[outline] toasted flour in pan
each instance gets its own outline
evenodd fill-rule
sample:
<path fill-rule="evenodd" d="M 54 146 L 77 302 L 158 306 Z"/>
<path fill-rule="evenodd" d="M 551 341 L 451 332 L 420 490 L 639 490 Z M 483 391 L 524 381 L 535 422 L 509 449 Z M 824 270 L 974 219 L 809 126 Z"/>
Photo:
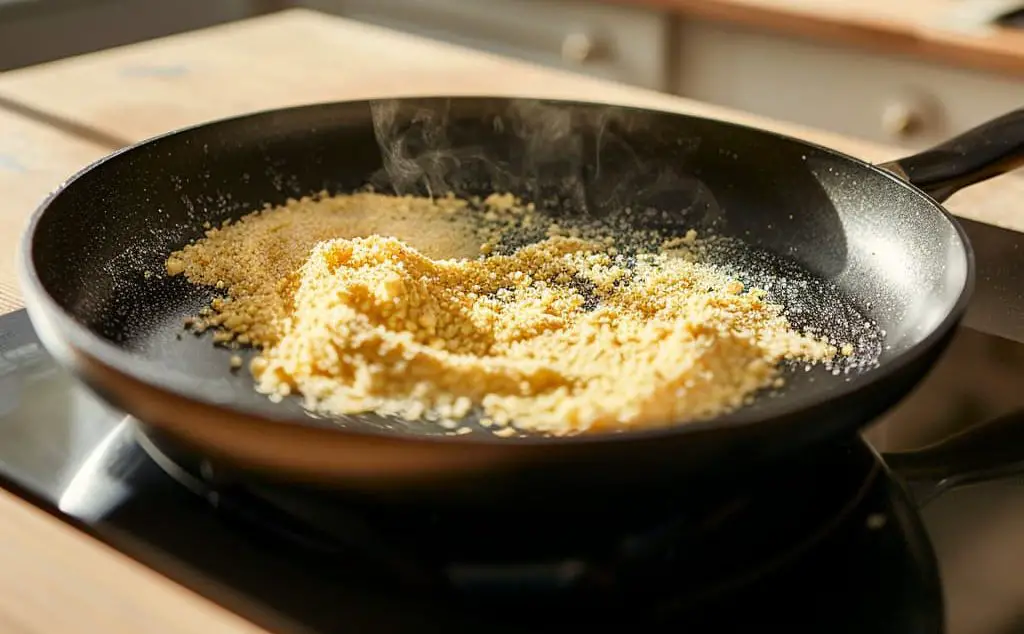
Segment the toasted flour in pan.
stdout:
<path fill-rule="evenodd" d="M 257 389 L 275 399 L 300 394 L 310 410 L 333 415 L 371 412 L 434 421 L 450 429 L 471 413 L 501 436 L 526 431 L 558 435 L 678 423 L 717 416 L 742 406 L 759 390 L 782 381 L 778 366 L 785 360 L 827 363 L 850 350 L 791 328 L 782 306 L 768 301 L 764 291 L 743 284 L 702 259 L 702 246 L 695 234 L 669 240 L 640 232 L 610 231 L 608 223 L 556 221 L 505 195 L 481 201 L 396 197 L 366 192 L 352 195 L 311 197 L 266 209 L 215 230 L 167 259 L 167 273 L 227 291 L 190 322 L 196 332 L 214 328 L 214 340 L 229 345 L 255 345 L 261 352 L 250 365 Z"/>

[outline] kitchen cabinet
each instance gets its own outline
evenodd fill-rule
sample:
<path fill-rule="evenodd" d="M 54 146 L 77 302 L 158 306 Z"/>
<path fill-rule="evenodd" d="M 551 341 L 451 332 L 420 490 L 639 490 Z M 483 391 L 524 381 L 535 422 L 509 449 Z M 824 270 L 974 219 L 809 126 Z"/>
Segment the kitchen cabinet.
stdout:
<path fill-rule="evenodd" d="M 680 95 L 868 140 L 910 148 L 926 147 L 1024 103 L 1024 79 L 963 69 L 859 49 L 845 48 L 710 22 L 680 20 L 673 44 L 674 71 L 671 89 Z"/>
<path fill-rule="evenodd" d="M 300 5 L 400 30 L 552 66 L 666 92 L 912 150 L 939 141 L 1024 102 L 1024 80 L 1008 75 L 996 75 L 859 48 L 847 48 L 775 33 L 767 27 L 739 27 L 628 3 L 607 3 L 590 0 L 304 0 Z"/>
<path fill-rule="evenodd" d="M 667 89 L 671 16 L 655 10 L 583 0 L 306 0 L 295 3 L 301 6 L 528 61 L 658 90 Z"/>

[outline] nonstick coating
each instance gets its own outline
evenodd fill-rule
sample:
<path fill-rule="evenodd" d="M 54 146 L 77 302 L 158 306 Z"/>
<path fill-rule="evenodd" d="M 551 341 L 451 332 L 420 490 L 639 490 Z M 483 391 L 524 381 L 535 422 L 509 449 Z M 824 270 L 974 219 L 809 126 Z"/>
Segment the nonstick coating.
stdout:
<path fill-rule="evenodd" d="M 226 463 L 356 491 L 429 499 L 500 499 L 537 495 L 541 488 L 556 497 L 736 473 L 857 429 L 900 399 L 928 370 L 964 309 L 973 274 L 971 252 L 959 227 L 933 200 L 884 171 L 825 149 L 762 131 L 710 120 L 601 104 L 493 98 L 432 98 L 326 104 L 263 113 L 186 129 L 115 154 L 77 175 L 39 210 L 26 237 L 24 270 L 30 314 L 46 345 L 103 396 L 133 415 Z M 480 428 L 467 436 L 447 437 L 438 426 L 357 415 L 333 421 L 309 417 L 295 401 L 275 404 L 255 392 L 248 372 L 229 373 L 228 351 L 182 331 L 183 321 L 210 300 L 211 292 L 160 274 L 167 254 L 202 234 L 204 224 L 239 217 L 255 209 L 319 191 L 347 192 L 369 184 L 396 193 L 477 195 L 510 191 L 553 213 L 603 217 L 629 207 L 633 224 L 680 235 L 690 228 L 741 239 L 750 246 L 726 255 L 738 272 L 785 300 L 795 321 L 860 343 L 859 367 L 837 374 L 821 369 L 793 371 L 787 388 L 729 416 L 661 431 L 595 435 L 567 439 L 497 438 Z"/>

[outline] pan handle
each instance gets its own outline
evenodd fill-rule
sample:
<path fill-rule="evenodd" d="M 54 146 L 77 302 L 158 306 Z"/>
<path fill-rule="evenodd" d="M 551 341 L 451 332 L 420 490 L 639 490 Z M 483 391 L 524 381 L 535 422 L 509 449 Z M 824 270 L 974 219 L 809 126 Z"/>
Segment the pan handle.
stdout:
<path fill-rule="evenodd" d="M 1018 410 L 989 421 L 977 424 L 934 444 L 913 451 L 884 453 L 882 457 L 891 471 L 901 479 L 919 506 L 923 506 L 944 492 L 960 486 L 1015 477 L 1024 478 L 1024 410 Z"/>
<path fill-rule="evenodd" d="M 1024 165 L 1024 107 L 989 121 L 945 142 L 916 154 L 878 166 L 897 174 L 930 195 L 938 202 L 942 202 L 961 189 L 1017 168 Z"/>

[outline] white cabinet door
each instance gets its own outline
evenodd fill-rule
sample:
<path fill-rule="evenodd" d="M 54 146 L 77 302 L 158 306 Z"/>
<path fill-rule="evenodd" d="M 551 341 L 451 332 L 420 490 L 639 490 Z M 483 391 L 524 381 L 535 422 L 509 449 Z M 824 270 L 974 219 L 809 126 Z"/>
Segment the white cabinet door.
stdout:
<path fill-rule="evenodd" d="M 1024 105 L 1024 79 L 971 71 L 900 57 L 826 45 L 697 21 L 681 23 L 675 45 L 674 91 L 688 97 L 879 142 L 914 148 L 934 143 L 1002 113 Z"/>
<path fill-rule="evenodd" d="M 658 90 L 666 89 L 671 16 L 656 11 L 583 0 L 301 0 L 299 5 L 483 50 Z"/>

